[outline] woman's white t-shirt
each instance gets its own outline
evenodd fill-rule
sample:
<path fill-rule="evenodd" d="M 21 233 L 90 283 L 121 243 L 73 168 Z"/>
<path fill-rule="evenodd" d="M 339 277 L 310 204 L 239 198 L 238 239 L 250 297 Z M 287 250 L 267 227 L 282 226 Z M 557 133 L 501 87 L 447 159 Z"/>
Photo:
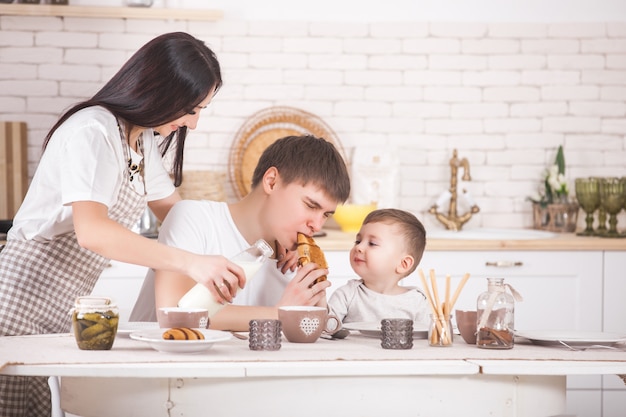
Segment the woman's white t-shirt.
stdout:
<path fill-rule="evenodd" d="M 43 154 L 24 200 L 13 221 L 13 225 L 8 234 L 9 239 L 26 239 L 47 240 L 73 230 L 71 202 L 80 201 L 94 201 L 112 207 L 116 202 L 128 163 L 119 130 L 116 118 L 107 110 L 101 107 L 89 107 L 74 114 L 56 130 Z M 162 199 L 172 194 L 175 189 L 167 171 L 164 167 L 152 129 L 146 129 L 142 136 L 144 151 L 144 177 L 148 201 Z M 138 193 L 143 194 L 143 184 L 133 184 Z M 138 162 L 142 156 L 133 152 L 133 162 Z"/>

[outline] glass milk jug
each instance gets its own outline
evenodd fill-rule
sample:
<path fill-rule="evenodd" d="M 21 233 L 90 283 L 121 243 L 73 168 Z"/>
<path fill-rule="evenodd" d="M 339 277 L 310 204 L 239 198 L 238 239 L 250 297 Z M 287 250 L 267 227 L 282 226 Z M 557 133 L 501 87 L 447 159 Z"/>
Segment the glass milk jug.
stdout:
<path fill-rule="evenodd" d="M 273 250 L 265 240 L 259 239 L 250 247 L 231 258 L 231 261 L 235 263 L 243 269 L 248 283 L 265 261 L 273 254 Z M 178 307 L 191 308 L 206 308 L 209 312 L 209 318 L 215 314 L 225 306 L 214 299 L 214 297 L 205 285 L 198 283 L 181 298 L 178 303 Z"/>
<path fill-rule="evenodd" d="M 521 301 L 521 296 L 509 285 L 504 283 L 504 278 L 487 278 L 488 282 L 488 290 L 480 295 L 477 300 L 477 328 L 478 330 L 476 343 L 478 347 L 489 349 L 509 349 L 514 347 L 514 310 L 515 300 Z M 512 295 L 506 291 L 507 288 L 511 291 Z"/>

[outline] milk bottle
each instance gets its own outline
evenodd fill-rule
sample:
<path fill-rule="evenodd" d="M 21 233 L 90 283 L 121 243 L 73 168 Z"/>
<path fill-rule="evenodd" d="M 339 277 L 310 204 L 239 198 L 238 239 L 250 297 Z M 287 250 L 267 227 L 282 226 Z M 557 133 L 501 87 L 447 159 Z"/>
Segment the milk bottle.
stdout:
<path fill-rule="evenodd" d="M 246 277 L 247 283 L 256 274 L 266 259 L 267 259 L 273 254 L 273 250 L 267 242 L 260 238 L 250 247 L 231 258 L 232 261 L 243 269 Z M 181 298 L 178 303 L 178 307 L 193 308 L 204 308 L 209 310 L 209 318 L 219 311 L 226 305 L 215 300 L 213 296 L 205 285 L 198 283 Z M 241 288 L 237 288 L 237 293 L 240 289 Z"/>

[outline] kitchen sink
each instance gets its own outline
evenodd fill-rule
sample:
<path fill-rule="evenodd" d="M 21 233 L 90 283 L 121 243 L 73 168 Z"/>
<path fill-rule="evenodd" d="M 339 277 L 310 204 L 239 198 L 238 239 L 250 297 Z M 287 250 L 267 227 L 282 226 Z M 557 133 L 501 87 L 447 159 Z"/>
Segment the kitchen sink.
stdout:
<path fill-rule="evenodd" d="M 469 240 L 525 240 L 548 239 L 555 238 L 559 234 L 540 230 L 530 229 L 515 229 L 493 228 L 477 228 L 475 229 L 467 229 L 459 231 L 445 230 L 437 230 L 427 231 L 427 239 L 446 239 Z"/>

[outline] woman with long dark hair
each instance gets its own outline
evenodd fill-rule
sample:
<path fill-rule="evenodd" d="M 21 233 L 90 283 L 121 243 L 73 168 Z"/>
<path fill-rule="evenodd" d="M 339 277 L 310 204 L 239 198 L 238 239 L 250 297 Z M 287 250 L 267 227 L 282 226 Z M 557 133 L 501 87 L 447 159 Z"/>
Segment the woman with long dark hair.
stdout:
<path fill-rule="evenodd" d="M 89 295 L 109 259 L 184 274 L 205 285 L 220 300 L 214 283 L 228 282 L 231 288 L 243 287 L 246 279 L 241 268 L 221 256 L 202 256 L 161 244 L 131 231 L 148 206 L 161 221 L 180 197 L 174 186 L 181 184 L 184 142 L 188 129 L 195 129 L 201 110 L 206 107 L 222 84 L 220 66 L 214 53 L 201 41 L 185 33 L 177 32 L 158 36 L 139 49 L 93 97 L 74 106 L 64 113 L 45 138 L 43 154 L 24 201 L 15 217 L 4 248 L 0 254 L 0 336 L 69 332 L 70 328 L 69 312 L 77 296 Z M 0 408 L 2 416 L 50 416 L 50 396 L 46 377 L 17 377 L 1 376 L 0 381 Z M 161 159 L 167 151 L 173 154 L 173 183 Z M 219 288 L 229 302 L 233 298 L 227 287 Z"/>

